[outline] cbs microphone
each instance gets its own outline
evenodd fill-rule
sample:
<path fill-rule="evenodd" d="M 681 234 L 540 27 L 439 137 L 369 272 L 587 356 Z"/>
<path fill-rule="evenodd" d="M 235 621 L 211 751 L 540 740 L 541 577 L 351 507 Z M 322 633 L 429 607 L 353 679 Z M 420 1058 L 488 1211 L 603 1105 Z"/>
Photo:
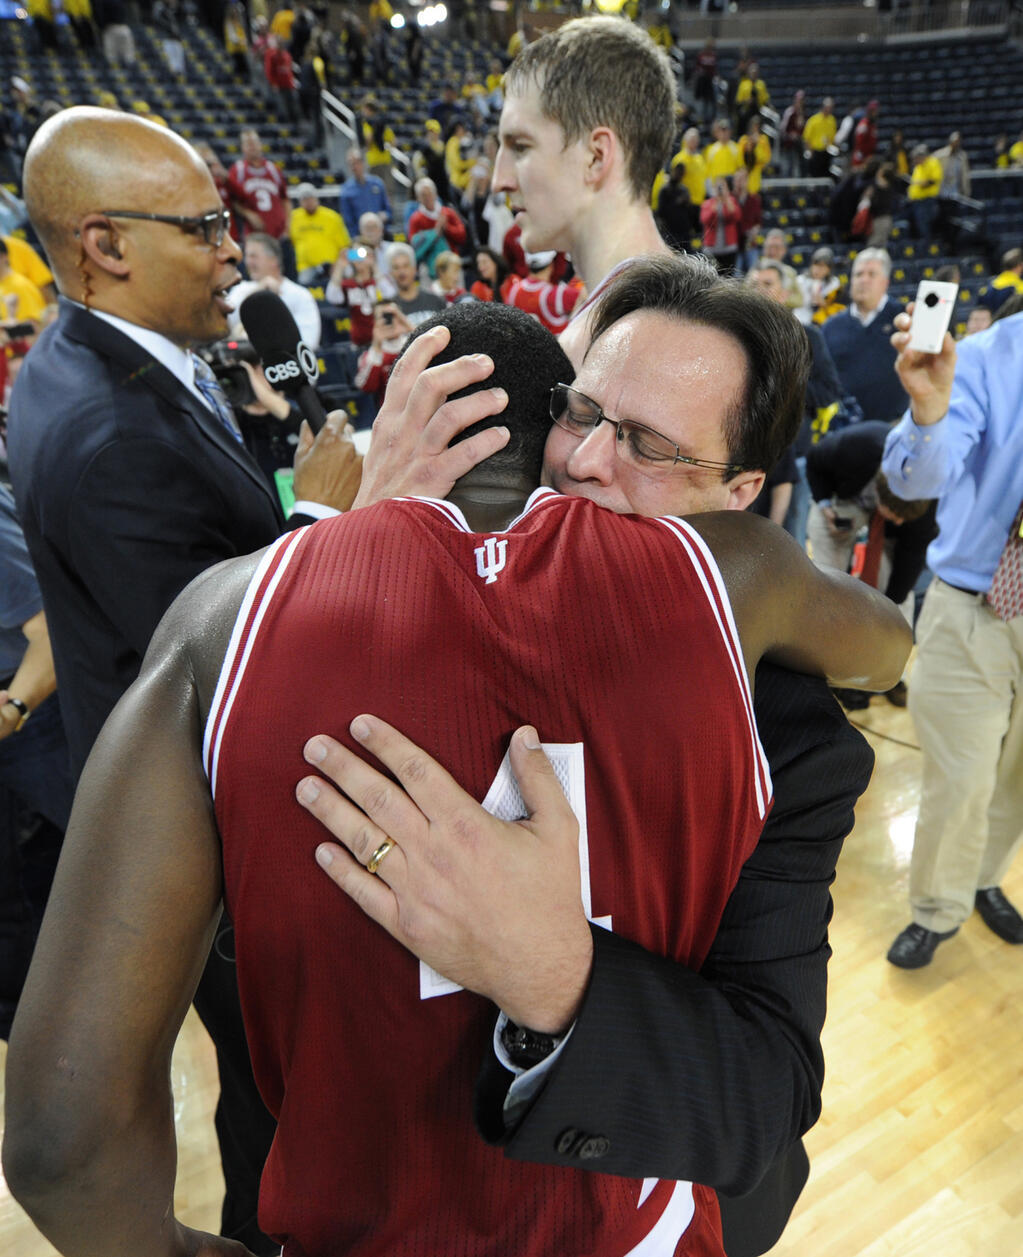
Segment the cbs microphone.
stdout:
<path fill-rule="evenodd" d="M 314 386 L 320 372 L 316 353 L 302 342 L 295 319 L 280 296 L 267 290 L 259 290 L 251 294 L 240 305 L 239 316 L 249 339 L 261 362 L 266 379 L 273 388 L 296 402 L 315 436 L 326 422 L 326 413 Z"/>

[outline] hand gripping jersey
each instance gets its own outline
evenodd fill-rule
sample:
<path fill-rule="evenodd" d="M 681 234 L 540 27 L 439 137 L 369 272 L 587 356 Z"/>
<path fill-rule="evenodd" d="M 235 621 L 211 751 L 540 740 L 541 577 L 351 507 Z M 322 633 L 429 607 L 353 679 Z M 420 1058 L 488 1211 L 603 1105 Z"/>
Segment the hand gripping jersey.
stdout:
<path fill-rule="evenodd" d="M 209 716 L 203 750 L 222 840 L 226 899 L 235 924 L 239 982 L 257 1083 L 279 1126 L 262 1182 L 260 1226 L 283 1242 L 285 1257 L 722 1257 L 715 1197 L 707 1188 L 511 1161 L 475 1133 L 471 1094 L 483 1053 L 492 1050 L 494 1005 L 436 975 L 362 913 L 316 866 L 313 853 L 325 832 L 294 800 L 295 784 L 308 772 L 301 749 L 313 732 L 328 732 L 355 749 L 346 726 L 364 710 L 391 722 L 441 761 L 472 795 L 506 818 L 523 815 L 504 759 L 510 736 L 521 723 L 535 723 L 579 818 L 583 901 L 590 919 L 696 970 L 709 949 L 739 870 L 758 839 L 770 801 L 770 784 L 727 597 L 715 562 L 697 534 L 682 521 L 627 518 L 541 488 L 506 532 L 473 535 L 456 506 L 419 498 L 387 502 L 287 534 L 267 552 L 243 600 Z"/>

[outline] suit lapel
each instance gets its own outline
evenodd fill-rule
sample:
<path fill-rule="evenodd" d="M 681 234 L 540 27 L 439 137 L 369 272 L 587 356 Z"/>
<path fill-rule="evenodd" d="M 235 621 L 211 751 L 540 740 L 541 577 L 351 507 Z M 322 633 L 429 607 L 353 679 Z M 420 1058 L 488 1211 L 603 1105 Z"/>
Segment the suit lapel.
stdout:
<path fill-rule="evenodd" d="M 280 506 L 258 465 L 242 444 L 230 436 L 218 418 L 192 394 L 188 388 L 132 339 L 105 321 L 72 304 L 61 301 L 61 319 L 64 331 L 68 338 L 82 343 L 122 365 L 125 371 L 124 384 L 143 382 L 183 415 L 183 420 L 197 427 L 203 438 L 210 442 L 252 480 L 273 504 L 276 513 L 280 516 Z"/>

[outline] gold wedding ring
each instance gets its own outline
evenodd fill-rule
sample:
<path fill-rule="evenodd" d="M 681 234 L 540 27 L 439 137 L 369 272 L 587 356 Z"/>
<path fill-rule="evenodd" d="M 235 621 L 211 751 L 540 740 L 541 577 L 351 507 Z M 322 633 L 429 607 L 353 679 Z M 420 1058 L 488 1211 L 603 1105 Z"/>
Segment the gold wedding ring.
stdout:
<path fill-rule="evenodd" d="M 387 855 L 397 844 L 391 838 L 386 838 L 372 854 L 366 866 L 367 872 L 376 875 L 380 864 Z"/>

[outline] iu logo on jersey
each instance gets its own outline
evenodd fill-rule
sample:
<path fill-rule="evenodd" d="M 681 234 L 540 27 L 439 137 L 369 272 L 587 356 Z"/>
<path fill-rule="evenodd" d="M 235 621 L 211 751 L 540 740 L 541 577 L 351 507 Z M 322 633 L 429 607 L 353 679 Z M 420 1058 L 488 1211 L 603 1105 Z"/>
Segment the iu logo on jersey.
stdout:
<path fill-rule="evenodd" d="M 505 568 L 507 544 L 507 539 L 500 539 L 489 537 L 481 547 L 475 549 L 474 553 L 476 558 L 477 572 L 481 579 L 485 578 L 485 583 L 491 584 L 496 582 L 498 573 Z"/>

